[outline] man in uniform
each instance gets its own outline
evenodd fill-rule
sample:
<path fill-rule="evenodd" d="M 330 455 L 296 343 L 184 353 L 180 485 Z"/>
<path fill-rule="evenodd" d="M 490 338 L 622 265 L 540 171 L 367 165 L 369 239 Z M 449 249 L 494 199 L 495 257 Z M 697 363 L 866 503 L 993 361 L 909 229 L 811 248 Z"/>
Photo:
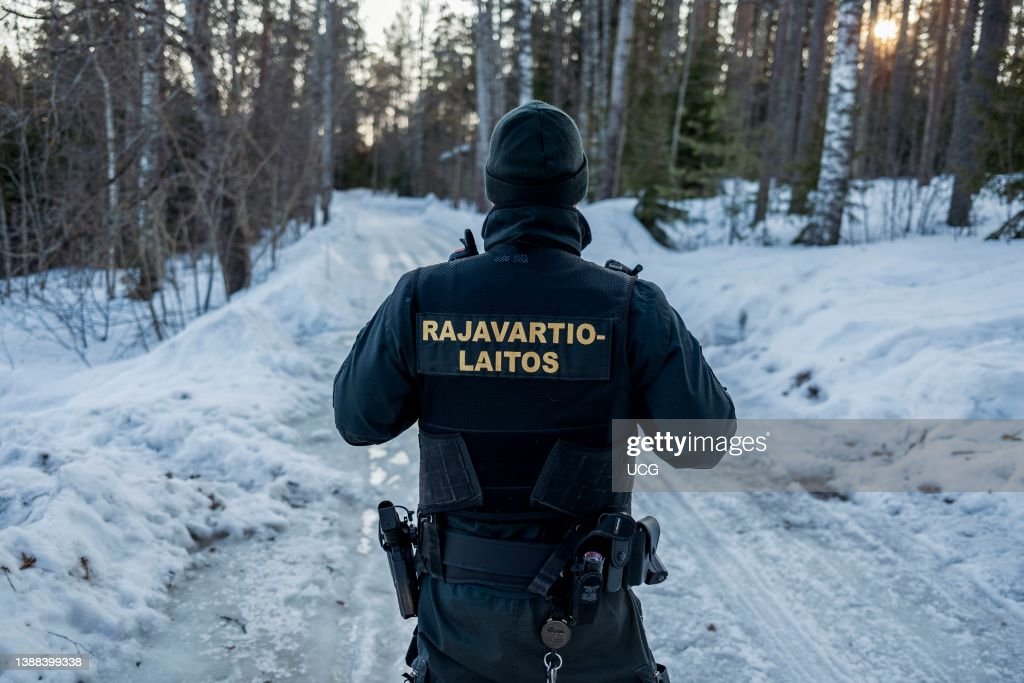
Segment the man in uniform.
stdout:
<path fill-rule="evenodd" d="M 699 345 L 659 288 L 616 261 L 597 266 L 579 255 L 591 240 L 590 227 L 575 206 L 586 197 L 589 166 L 573 119 L 555 107 L 534 100 L 507 113 L 493 130 L 484 185 L 493 207 L 483 224 L 484 252 L 478 254 L 470 232 L 466 246 L 448 261 L 407 272 L 358 336 L 334 383 L 335 420 L 342 437 L 353 446 L 390 441 L 418 421 L 420 434 L 420 488 L 417 566 L 419 582 L 418 625 L 408 660 L 413 669 L 407 680 L 435 683 L 521 682 L 614 683 L 668 681 L 664 668 L 656 664 L 647 643 L 638 600 L 623 577 L 620 560 L 628 554 L 606 544 L 624 527 L 633 530 L 628 494 L 611 492 L 611 419 L 735 419 L 734 404 L 705 361 Z M 588 572 L 597 574 L 597 588 L 577 585 Z M 599 552 L 576 553 L 588 539 L 598 541 Z"/>

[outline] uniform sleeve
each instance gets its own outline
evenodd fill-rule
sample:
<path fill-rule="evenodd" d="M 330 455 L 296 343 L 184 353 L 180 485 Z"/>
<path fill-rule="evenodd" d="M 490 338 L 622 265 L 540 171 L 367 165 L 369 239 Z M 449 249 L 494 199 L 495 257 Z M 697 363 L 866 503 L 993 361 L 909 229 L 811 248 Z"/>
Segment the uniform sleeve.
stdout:
<path fill-rule="evenodd" d="M 711 428 L 730 437 L 735 431 L 735 410 L 733 401 L 704 358 L 700 344 L 688 330 L 679 314 L 671 307 L 662 291 L 654 283 L 638 280 L 635 285 L 631 307 L 628 347 L 633 385 L 636 391 L 635 416 L 639 420 L 684 419 L 721 420 Z M 705 462 L 692 462 L 688 467 L 713 467 L 721 458 L 717 457 Z"/>
<path fill-rule="evenodd" d="M 333 392 L 333 404 L 336 427 L 343 438 L 352 445 L 364 445 L 382 443 L 395 437 L 415 423 L 419 415 L 418 396 L 415 377 L 414 334 L 411 314 L 416 275 L 415 271 L 405 275 L 368 323 L 360 331 L 349 354 L 335 377 Z"/>

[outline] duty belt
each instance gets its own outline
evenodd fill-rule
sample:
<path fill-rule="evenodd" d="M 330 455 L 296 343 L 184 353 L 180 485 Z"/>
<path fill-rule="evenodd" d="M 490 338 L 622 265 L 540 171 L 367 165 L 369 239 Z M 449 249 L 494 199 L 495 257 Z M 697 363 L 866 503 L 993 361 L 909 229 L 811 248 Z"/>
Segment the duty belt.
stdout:
<path fill-rule="evenodd" d="M 433 576 L 454 583 L 482 583 L 499 587 L 526 590 L 558 546 L 554 544 L 536 543 L 485 538 L 448 529 L 441 529 L 434 538 L 440 538 L 441 544 L 441 566 L 437 572 L 429 562 L 427 568 Z"/>
<path fill-rule="evenodd" d="M 546 596 L 583 545 L 600 543 L 608 559 L 605 571 L 608 591 L 615 591 L 624 586 L 661 583 L 668 575 L 656 552 L 661 529 L 654 517 L 635 520 L 621 512 L 601 515 L 597 525 L 575 525 L 558 544 L 494 539 L 448 529 L 433 516 L 420 521 L 418 558 L 424 572 L 449 583 L 472 583 L 495 587 L 522 590 Z"/>

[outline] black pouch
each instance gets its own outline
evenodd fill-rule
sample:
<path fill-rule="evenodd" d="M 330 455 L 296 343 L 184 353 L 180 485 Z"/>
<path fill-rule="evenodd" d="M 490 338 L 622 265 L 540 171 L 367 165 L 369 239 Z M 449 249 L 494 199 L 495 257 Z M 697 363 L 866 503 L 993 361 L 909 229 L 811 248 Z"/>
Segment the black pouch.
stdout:
<path fill-rule="evenodd" d="M 420 450 L 419 511 L 420 515 L 460 510 L 478 506 L 483 503 L 483 495 L 464 440 L 459 433 L 439 435 L 429 434 L 421 431 L 419 435 Z"/>
<path fill-rule="evenodd" d="M 593 518 L 606 511 L 623 510 L 628 506 L 630 493 L 624 492 L 616 493 L 612 491 L 612 452 L 610 448 L 593 448 L 558 440 L 549 454 L 531 494 L 531 504 L 543 506 L 577 517 Z"/>

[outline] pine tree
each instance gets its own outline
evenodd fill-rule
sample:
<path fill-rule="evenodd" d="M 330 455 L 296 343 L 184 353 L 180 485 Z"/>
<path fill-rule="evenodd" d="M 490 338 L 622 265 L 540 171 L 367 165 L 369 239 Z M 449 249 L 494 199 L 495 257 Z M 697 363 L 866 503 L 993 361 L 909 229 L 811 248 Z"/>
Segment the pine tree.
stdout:
<path fill-rule="evenodd" d="M 927 185 L 933 177 L 946 83 L 948 30 L 951 10 L 951 0 L 938 0 L 939 4 L 934 41 L 935 45 L 932 60 L 932 68 L 927 110 L 920 157 L 918 164 L 918 183 L 922 186 Z"/>
<path fill-rule="evenodd" d="M 814 0 L 813 12 L 808 59 L 800 101 L 800 113 L 798 123 L 794 161 L 794 175 L 789 212 L 801 214 L 807 210 L 807 198 L 818 173 L 817 163 L 820 159 L 822 85 L 824 78 L 826 51 L 826 35 L 831 26 L 831 2 L 827 0 Z"/>
<path fill-rule="evenodd" d="M 724 127 L 725 109 L 724 102 L 719 94 L 721 84 L 722 56 L 718 36 L 718 16 L 715 8 L 702 3 L 704 8 L 697 8 L 694 34 L 687 39 L 692 41 L 692 54 L 683 108 L 685 115 L 678 118 L 678 149 L 671 163 L 675 171 L 672 183 L 683 197 L 705 197 L 717 194 L 729 151 Z"/>
<path fill-rule="evenodd" d="M 978 48 L 971 65 L 969 81 L 961 82 L 961 90 L 957 99 L 956 122 L 951 142 L 950 167 L 954 175 L 954 184 L 947 220 L 948 225 L 959 227 L 969 226 L 973 195 L 982 185 L 985 176 L 980 164 L 982 157 L 979 148 L 984 142 L 984 111 L 991 103 L 999 68 L 1009 35 L 1009 0 L 985 0 L 982 12 L 982 22 Z"/>

